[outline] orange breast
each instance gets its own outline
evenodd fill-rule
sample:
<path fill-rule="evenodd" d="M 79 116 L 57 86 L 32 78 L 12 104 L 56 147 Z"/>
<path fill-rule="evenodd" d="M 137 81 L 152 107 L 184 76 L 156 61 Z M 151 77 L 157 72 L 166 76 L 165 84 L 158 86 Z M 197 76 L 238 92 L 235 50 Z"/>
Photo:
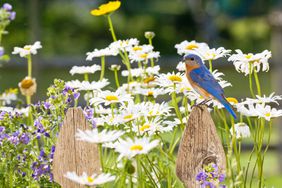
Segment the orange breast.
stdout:
<path fill-rule="evenodd" d="M 186 76 L 189 82 L 195 91 L 200 94 L 203 98 L 208 99 L 213 98 L 213 96 L 207 92 L 207 91 L 202 88 L 196 83 L 194 82 L 190 76 L 190 72 L 196 68 L 197 68 L 199 67 L 197 66 L 198 67 L 194 66 L 196 67 L 189 66 L 187 67 L 187 64 L 186 66 Z M 189 70 L 188 68 L 189 67 Z"/>

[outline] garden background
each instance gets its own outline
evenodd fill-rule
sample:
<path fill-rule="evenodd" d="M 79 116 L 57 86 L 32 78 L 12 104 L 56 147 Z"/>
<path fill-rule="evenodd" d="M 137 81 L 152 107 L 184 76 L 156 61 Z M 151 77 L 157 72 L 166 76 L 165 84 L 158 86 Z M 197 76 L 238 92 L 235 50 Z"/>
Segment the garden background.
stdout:
<path fill-rule="evenodd" d="M 265 1 L 261 0 L 158 0 L 132 0 L 124 2 L 119 11 L 115 13 L 113 20 L 118 38 L 122 39 L 136 37 L 143 43 L 147 40 L 143 37 L 145 31 L 154 31 L 156 35 L 154 42 L 155 49 L 161 52 L 161 57 L 158 63 L 166 70 L 173 69 L 180 60 L 173 45 L 185 40 L 194 40 L 207 43 L 213 47 L 223 46 L 227 49 L 240 49 L 246 53 L 251 52 L 256 53 L 267 49 L 271 50 L 273 56 L 270 62 L 270 71 L 261 73 L 261 86 L 268 91 L 267 95 L 274 91 L 282 95 L 282 87 L 280 81 L 282 77 L 282 2 L 278 0 Z M 13 5 L 13 9 L 17 14 L 16 19 L 6 28 L 10 33 L 4 37 L 2 43 L 5 47 L 6 53 L 10 54 L 15 46 L 23 46 L 38 40 L 42 42 L 43 49 L 33 59 L 34 75 L 37 79 L 38 91 L 33 98 L 33 102 L 43 98 L 48 86 L 53 83 L 54 78 L 69 80 L 76 78 L 68 73 L 72 65 L 87 65 L 85 52 L 90 51 L 95 48 L 104 48 L 112 41 L 110 33 L 106 33 L 107 23 L 102 19 L 97 19 L 90 15 L 90 10 L 105 2 L 100 0 L 50 0 L 46 1 L 34 0 L 14 0 L 10 1 L 1 1 L 1 4 L 7 2 Z M 275 121 L 271 146 L 265 163 L 266 176 L 270 177 L 267 185 L 277 187 L 282 184 L 282 128 L 281 117 Z M 11 87 L 17 87 L 18 83 L 26 74 L 26 62 L 12 54 L 9 62 L 0 64 L 0 92 Z M 234 71 L 232 63 L 216 61 L 214 67 L 227 75 L 233 86 L 226 89 L 225 93 L 239 98 L 248 95 L 248 85 L 241 86 L 240 82 L 247 82 L 248 78 Z M 243 146 L 242 159 L 248 153 L 252 146 L 247 144 Z M 116 58 L 112 58 L 107 62 L 118 63 Z M 93 61 L 100 63 L 98 59 Z"/>

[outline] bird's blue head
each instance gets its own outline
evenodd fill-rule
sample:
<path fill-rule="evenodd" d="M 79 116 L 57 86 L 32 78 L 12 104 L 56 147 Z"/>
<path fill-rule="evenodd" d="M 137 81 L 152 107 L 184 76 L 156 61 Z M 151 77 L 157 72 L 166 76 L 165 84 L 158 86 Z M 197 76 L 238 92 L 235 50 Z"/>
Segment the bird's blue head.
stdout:
<path fill-rule="evenodd" d="M 201 57 L 195 54 L 191 54 L 193 53 L 189 54 L 188 54 L 184 56 L 183 60 L 186 64 L 188 66 L 195 67 L 202 66 L 203 64 Z"/>

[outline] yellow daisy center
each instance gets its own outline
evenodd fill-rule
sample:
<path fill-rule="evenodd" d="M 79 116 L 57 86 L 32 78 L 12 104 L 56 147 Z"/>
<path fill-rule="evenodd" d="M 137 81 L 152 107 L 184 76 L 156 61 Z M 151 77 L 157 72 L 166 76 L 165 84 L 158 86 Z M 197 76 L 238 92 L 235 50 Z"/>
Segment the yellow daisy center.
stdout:
<path fill-rule="evenodd" d="M 93 178 L 89 176 L 88 175 L 87 180 L 89 183 L 93 183 L 94 179 L 95 178 Z"/>
<path fill-rule="evenodd" d="M 192 50 L 198 48 L 198 45 L 196 44 L 188 44 L 185 48 L 188 50 Z"/>
<path fill-rule="evenodd" d="M 225 99 L 229 102 L 235 103 L 233 104 L 238 104 L 238 100 L 237 99 L 232 97 L 229 97 Z"/>
<path fill-rule="evenodd" d="M 143 53 L 145 54 L 142 54 L 138 57 L 146 59 L 148 55 L 149 54 Z"/>
<path fill-rule="evenodd" d="M 31 46 L 26 46 L 25 45 L 24 50 L 30 51 L 31 50 Z"/>
<path fill-rule="evenodd" d="M 142 47 L 138 46 L 134 46 L 133 49 L 135 51 L 143 50 L 142 49 Z"/>
<path fill-rule="evenodd" d="M 171 75 L 167 77 L 169 78 L 168 79 L 173 82 L 181 82 L 182 80 L 182 78 L 180 76 L 176 75 Z"/>
<path fill-rule="evenodd" d="M 265 114 L 266 117 L 270 117 L 271 115 L 269 112 Z"/>
<path fill-rule="evenodd" d="M 146 83 L 146 84 L 155 80 L 155 77 L 153 76 L 149 77 L 148 77 L 144 79 L 144 83 Z"/>
<path fill-rule="evenodd" d="M 253 54 L 250 53 L 246 55 L 245 54 L 245 58 L 249 59 L 252 58 Z"/>
<path fill-rule="evenodd" d="M 95 16 L 99 16 L 107 14 L 112 12 L 116 10 L 120 7 L 121 3 L 120 1 L 111 1 L 105 4 L 103 4 L 97 9 L 93 9 L 91 12 L 91 14 Z"/>
<path fill-rule="evenodd" d="M 151 126 L 148 124 L 144 124 L 144 125 L 140 127 L 140 131 L 143 131 L 150 128 Z"/>
<path fill-rule="evenodd" d="M 134 145 L 133 144 L 130 148 L 131 151 L 139 151 L 143 150 L 143 146 L 138 144 Z"/>
<path fill-rule="evenodd" d="M 147 95 L 149 96 L 153 96 L 154 92 L 153 94 L 153 91 L 148 91 Z"/>
<path fill-rule="evenodd" d="M 108 97 L 107 95 L 105 99 L 108 101 L 118 101 L 118 97 L 114 95 L 108 95 Z"/>
<path fill-rule="evenodd" d="M 151 116 L 159 115 L 161 113 L 158 111 L 155 112 L 152 110 L 147 113 Z"/>
<path fill-rule="evenodd" d="M 133 114 L 128 114 L 130 115 L 127 115 L 123 117 L 125 120 L 133 118 Z"/>

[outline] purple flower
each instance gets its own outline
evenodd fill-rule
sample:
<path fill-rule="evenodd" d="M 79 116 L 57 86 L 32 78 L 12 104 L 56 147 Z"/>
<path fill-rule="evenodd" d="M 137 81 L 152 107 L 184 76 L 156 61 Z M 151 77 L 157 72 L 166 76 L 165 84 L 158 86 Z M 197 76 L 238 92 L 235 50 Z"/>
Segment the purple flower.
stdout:
<path fill-rule="evenodd" d="M 225 179 L 225 175 L 224 174 L 220 174 L 218 178 L 219 182 L 223 182 Z"/>
<path fill-rule="evenodd" d="M 73 96 L 75 100 L 79 98 L 80 94 L 79 92 L 75 92 L 74 91 Z"/>
<path fill-rule="evenodd" d="M 10 14 L 9 18 L 11 21 L 15 19 L 16 17 L 16 12 L 12 11 L 14 12 L 10 12 Z"/>
<path fill-rule="evenodd" d="M 196 180 L 199 181 L 205 181 L 207 179 L 208 175 L 203 171 L 202 171 L 198 173 L 196 177 Z"/>
<path fill-rule="evenodd" d="M 22 133 L 21 137 L 20 138 L 20 142 L 22 142 L 24 144 L 28 144 L 30 140 L 30 138 L 28 134 L 26 133 Z"/>
<path fill-rule="evenodd" d="M 4 55 L 5 52 L 3 47 L 0 47 L 0 57 Z"/>
<path fill-rule="evenodd" d="M 45 101 L 44 103 L 44 107 L 45 109 L 49 109 L 51 105 L 48 101 Z"/>
<path fill-rule="evenodd" d="M 213 163 L 212 166 L 213 168 L 215 173 L 219 172 L 218 171 L 218 166 L 217 165 Z"/>
<path fill-rule="evenodd" d="M 67 85 L 65 85 L 65 88 L 64 88 L 62 93 L 65 95 L 69 93 L 75 92 L 73 91 L 75 90 L 71 87 Z"/>
<path fill-rule="evenodd" d="M 6 3 L 4 4 L 3 4 L 2 8 L 8 11 L 11 11 L 12 9 L 12 5 L 11 5 L 7 3 Z"/>
<path fill-rule="evenodd" d="M 216 188 L 216 187 L 213 183 L 206 181 L 202 183 L 204 184 L 201 185 L 202 188 Z"/>
<path fill-rule="evenodd" d="M 5 131 L 5 127 L 4 126 L 0 126 L 0 133 L 4 132 Z"/>
<path fill-rule="evenodd" d="M 9 141 L 11 141 L 9 142 L 15 145 L 18 145 L 19 143 L 19 139 L 17 135 L 13 135 L 9 137 L 8 140 Z"/>
<path fill-rule="evenodd" d="M 85 109 L 83 112 L 87 120 L 89 120 L 93 118 L 94 113 L 94 109 L 92 108 L 87 108 L 89 109 Z"/>
<path fill-rule="evenodd" d="M 0 113 L 0 120 L 3 120 L 5 115 L 6 115 L 7 112 L 3 111 L 1 112 Z"/>

